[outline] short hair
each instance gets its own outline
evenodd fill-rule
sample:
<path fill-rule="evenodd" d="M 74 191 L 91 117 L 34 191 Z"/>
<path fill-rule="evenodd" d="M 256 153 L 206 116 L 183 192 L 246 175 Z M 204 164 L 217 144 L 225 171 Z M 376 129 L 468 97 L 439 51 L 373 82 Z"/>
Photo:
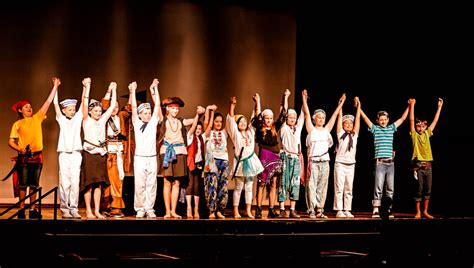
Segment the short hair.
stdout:
<path fill-rule="evenodd" d="M 384 111 L 381 111 L 377 112 L 377 119 L 381 117 L 382 116 L 386 116 L 388 119 L 389 115 L 388 112 Z"/>

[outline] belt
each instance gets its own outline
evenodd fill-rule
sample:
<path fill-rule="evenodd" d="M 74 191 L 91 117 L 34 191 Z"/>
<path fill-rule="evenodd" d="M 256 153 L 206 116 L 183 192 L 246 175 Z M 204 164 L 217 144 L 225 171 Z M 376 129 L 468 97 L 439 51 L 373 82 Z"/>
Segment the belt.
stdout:
<path fill-rule="evenodd" d="M 376 160 L 377 162 L 386 163 L 390 163 L 394 162 L 393 158 L 377 158 Z"/>

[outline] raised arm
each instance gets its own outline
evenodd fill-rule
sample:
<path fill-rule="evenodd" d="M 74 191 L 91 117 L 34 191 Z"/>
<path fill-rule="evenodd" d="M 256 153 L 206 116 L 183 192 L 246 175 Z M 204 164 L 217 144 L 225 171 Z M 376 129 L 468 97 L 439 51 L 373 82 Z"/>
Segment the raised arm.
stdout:
<path fill-rule="evenodd" d="M 150 90 L 151 94 L 154 104 L 153 117 L 157 117 L 159 122 L 162 122 L 163 120 L 163 115 L 161 107 L 161 103 L 160 96 L 158 88 L 159 83 L 158 79 L 155 78 L 150 86 Z"/>
<path fill-rule="evenodd" d="M 90 92 L 91 83 L 91 79 L 89 78 L 85 78 L 82 80 L 83 88 L 82 106 L 83 120 L 86 120 L 88 117 L 89 96 Z"/>
<path fill-rule="evenodd" d="M 289 97 L 291 94 L 290 90 L 288 89 L 287 88 L 284 92 L 284 93 L 282 97 L 282 106 L 280 108 L 280 113 L 282 109 L 285 109 L 283 110 L 288 111 L 288 101 Z"/>
<path fill-rule="evenodd" d="M 314 128 L 314 126 L 312 122 L 312 118 L 310 114 L 308 105 L 307 101 L 309 97 L 308 96 L 307 91 L 305 88 L 302 92 L 302 107 L 305 119 L 306 127 L 308 133 L 312 133 L 311 132 Z"/>
<path fill-rule="evenodd" d="M 346 98 L 345 92 L 339 100 L 338 105 L 331 117 L 327 123 L 325 127 L 328 131 L 331 131 L 335 123 L 336 118 L 340 110 L 341 110 Z"/>
<path fill-rule="evenodd" d="M 212 128 L 212 124 L 214 117 L 214 109 L 211 108 L 217 107 L 216 105 L 212 105 L 210 109 L 209 108 L 210 117 L 209 115 L 209 120 L 207 126 L 205 130 L 205 136 L 208 137 L 210 136 L 210 132 Z"/>
<path fill-rule="evenodd" d="M 132 121 L 133 123 L 137 121 L 138 119 L 137 107 L 136 94 L 137 84 L 135 81 L 131 83 L 128 86 L 130 96 L 129 98 L 131 101 L 132 119 Z"/>
<path fill-rule="evenodd" d="M 229 106 L 229 115 L 232 117 L 234 117 L 234 113 L 237 101 L 237 98 L 235 96 L 231 96 L 233 97 L 230 97 Z"/>
<path fill-rule="evenodd" d="M 367 125 L 369 130 L 370 129 L 371 129 L 373 125 L 373 124 L 369 118 L 367 116 L 361 108 L 361 115 L 363 119 Z"/>
<path fill-rule="evenodd" d="M 55 95 L 58 88 L 61 83 L 60 79 L 56 77 L 52 77 L 53 87 L 48 97 L 40 109 L 40 111 L 46 114 L 49 108 L 49 107 L 53 100 Z"/>
<path fill-rule="evenodd" d="M 343 113 L 342 109 L 340 109 L 338 114 L 337 117 L 336 132 L 336 134 L 340 132 L 343 128 L 342 123 L 342 113 Z"/>
<path fill-rule="evenodd" d="M 111 98 L 110 105 L 106 111 L 101 116 L 107 119 L 111 116 L 113 111 L 117 105 L 117 95 L 116 93 L 117 85 L 115 82 L 111 82 L 109 85 L 108 91 L 109 90 L 111 90 L 112 93 Z"/>
<path fill-rule="evenodd" d="M 61 114 L 61 109 L 59 105 L 58 98 L 58 93 L 56 90 L 53 101 L 54 109 L 55 107 L 56 118 L 59 118 L 62 113 Z"/>
<path fill-rule="evenodd" d="M 209 123 L 209 119 L 211 110 L 216 110 L 217 108 L 217 107 L 214 103 L 213 105 L 209 105 L 206 107 L 205 116 L 204 114 L 203 130 L 204 132 L 207 128 Z"/>
<path fill-rule="evenodd" d="M 405 121 L 408 115 L 409 109 L 409 105 L 405 110 L 401 117 L 397 120 L 394 123 L 397 128 Z"/>
<path fill-rule="evenodd" d="M 438 101 L 438 106 L 437 111 L 433 120 L 429 127 L 432 131 L 433 131 L 436 126 L 437 122 L 438 122 L 441 111 L 443 104 L 444 100 L 441 98 L 439 98 Z"/>
<path fill-rule="evenodd" d="M 356 109 L 356 114 L 355 118 L 354 127 L 353 129 L 354 133 L 358 134 L 360 129 L 360 124 L 361 108 L 361 104 L 359 99 L 357 96 L 354 98 L 354 102 Z"/>
<path fill-rule="evenodd" d="M 196 114 L 193 120 L 194 120 L 189 130 L 188 129 L 188 133 L 194 133 L 195 130 L 200 116 L 205 113 L 205 108 L 201 106 L 197 106 L 196 110 Z"/>
<path fill-rule="evenodd" d="M 261 111 L 261 101 L 260 97 L 258 93 L 257 93 L 253 96 L 253 100 L 255 103 L 255 110 L 254 108 L 255 114 L 256 116 L 260 115 Z"/>
<path fill-rule="evenodd" d="M 416 100 L 414 99 L 409 99 L 408 103 L 409 105 L 409 117 L 410 129 L 410 133 L 414 133 L 412 132 L 416 131 L 415 129 L 415 112 L 414 112 Z"/>

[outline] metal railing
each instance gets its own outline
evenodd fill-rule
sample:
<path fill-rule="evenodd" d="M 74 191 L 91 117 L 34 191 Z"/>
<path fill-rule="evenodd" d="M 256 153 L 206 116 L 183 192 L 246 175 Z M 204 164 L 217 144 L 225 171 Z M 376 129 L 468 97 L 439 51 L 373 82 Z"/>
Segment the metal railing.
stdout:
<path fill-rule="evenodd" d="M 46 197 L 52 193 L 54 193 L 54 201 L 53 218 L 56 222 L 57 218 L 57 214 L 56 210 L 57 204 L 57 194 L 58 188 L 57 186 L 46 192 L 43 196 L 42 191 L 42 187 L 40 187 L 31 192 L 26 196 L 8 208 L 4 211 L 0 213 L 0 217 L 7 213 L 11 210 L 15 208 L 20 205 L 20 203 L 25 201 L 33 195 L 37 193 L 39 195 L 37 199 L 21 208 L 15 213 L 8 218 L 8 220 L 10 220 L 18 216 L 19 213 L 23 213 L 33 205 L 37 203 L 38 203 L 38 211 L 39 215 L 37 219 L 40 220 L 42 219 L 42 213 L 41 215 L 42 207 L 42 199 Z"/>

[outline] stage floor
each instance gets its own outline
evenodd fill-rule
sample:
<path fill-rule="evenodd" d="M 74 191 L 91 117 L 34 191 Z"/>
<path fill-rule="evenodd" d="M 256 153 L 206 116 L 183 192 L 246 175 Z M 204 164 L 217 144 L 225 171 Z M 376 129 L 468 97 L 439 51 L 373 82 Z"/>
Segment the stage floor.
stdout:
<path fill-rule="evenodd" d="M 369 212 L 356 212 L 353 219 L 335 218 L 335 213 L 328 213 L 329 219 L 311 219 L 303 212 L 300 219 L 268 219 L 265 214 L 263 220 L 255 220 L 244 217 L 234 220 L 231 211 L 226 211 L 227 218 L 222 220 L 196 219 L 164 219 L 160 217 L 153 219 L 138 219 L 132 215 L 121 218 L 71 220 L 59 218 L 55 221 L 52 207 L 42 210 L 44 220 L 0 220 L 1 237 L 8 249 L 0 252 L 0 267 L 25 267 L 40 263 L 54 264 L 63 267 L 102 267 L 106 266 L 123 267 L 194 267 L 203 265 L 207 267 L 253 265 L 263 266 L 302 265 L 312 264 L 322 267 L 387 267 L 448 265 L 452 267 L 474 267 L 474 221 L 473 217 L 444 218 L 437 215 L 435 219 L 414 219 L 412 214 L 395 213 L 395 219 L 372 219 Z M 33 249 L 27 255 L 23 251 L 29 248 Z"/>

